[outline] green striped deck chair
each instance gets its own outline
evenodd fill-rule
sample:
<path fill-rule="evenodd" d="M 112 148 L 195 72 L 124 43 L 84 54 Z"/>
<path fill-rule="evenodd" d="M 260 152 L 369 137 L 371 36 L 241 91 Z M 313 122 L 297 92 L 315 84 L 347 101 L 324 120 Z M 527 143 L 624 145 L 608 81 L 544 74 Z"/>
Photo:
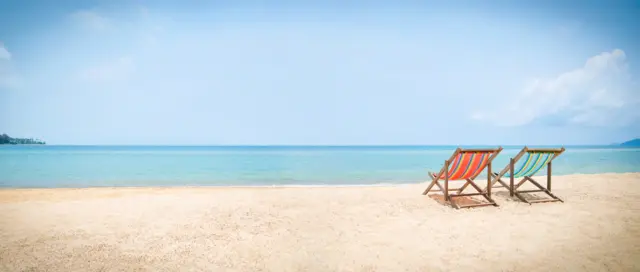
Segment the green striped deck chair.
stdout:
<path fill-rule="evenodd" d="M 432 190 L 443 192 L 445 201 L 457 209 L 484 206 L 498 206 L 491 197 L 490 183 L 491 163 L 494 158 L 501 152 L 502 146 L 494 149 L 467 149 L 457 148 L 449 159 L 444 161 L 444 166 L 437 174 L 429 172 L 432 181 L 422 195 L 427 195 L 435 185 L 441 190 Z M 468 205 L 458 205 L 452 198 L 464 196 L 482 196 L 490 203 L 483 203 Z M 485 193 L 473 180 L 487 167 L 487 185 L 490 189 Z M 466 181 L 462 187 L 458 188 L 449 188 L 449 180 L 461 180 Z M 462 194 L 463 190 L 470 185 L 478 192 Z M 452 194 L 449 191 L 458 191 Z M 443 179 L 443 185 L 439 182 Z"/>
<path fill-rule="evenodd" d="M 490 187 L 499 188 L 508 188 L 511 196 L 515 196 L 527 204 L 546 202 L 564 202 L 563 200 L 551 193 L 552 161 L 565 151 L 565 147 L 554 149 L 541 149 L 529 148 L 525 146 L 514 158 L 511 158 L 509 164 L 501 172 L 492 174 L 492 181 L 490 186 L 487 186 L 484 191 L 490 191 Z M 547 187 L 545 188 L 531 177 L 537 173 L 545 167 L 547 165 Z M 541 192 L 547 194 L 552 199 L 531 200 L 527 200 L 520 194 L 527 193 L 534 193 Z M 538 188 L 537 190 L 517 190 L 528 181 Z M 509 185 L 500 178 L 506 177 L 510 180 Z M 521 179 L 518 183 L 514 185 L 514 179 Z M 503 186 L 493 186 L 499 183 Z M 519 162 L 522 162 L 517 166 L 515 164 Z"/>

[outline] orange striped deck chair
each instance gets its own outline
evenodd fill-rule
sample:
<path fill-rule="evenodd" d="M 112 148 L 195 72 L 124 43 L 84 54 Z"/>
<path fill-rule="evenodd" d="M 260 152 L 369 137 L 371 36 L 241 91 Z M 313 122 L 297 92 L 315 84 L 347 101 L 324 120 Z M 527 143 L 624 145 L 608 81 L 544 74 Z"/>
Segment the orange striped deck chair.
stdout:
<path fill-rule="evenodd" d="M 502 146 L 494 149 L 467 149 L 457 148 L 451 157 L 444 162 L 444 166 L 437 174 L 429 172 L 432 181 L 423 193 L 423 195 L 427 195 L 435 185 L 440 189 L 432 191 L 436 192 L 438 191 L 443 192 L 445 201 L 457 209 L 485 206 L 498 206 L 491 197 L 490 183 L 491 163 L 494 158 L 501 152 Z M 482 203 L 467 205 L 459 205 L 452 199 L 464 196 L 482 196 L 490 203 Z M 488 171 L 487 191 L 483 191 L 474 181 L 475 179 L 486 167 Z M 449 181 L 458 180 L 467 181 L 459 188 L 449 188 Z M 470 184 L 478 193 L 462 193 Z M 455 193 L 448 193 L 451 191 L 458 191 Z M 442 179 L 443 184 L 439 183 Z"/>
<path fill-rule="evenodd" d="M 508 188 L 511 197 L 515 196 L 524 202 L 529 204 L 547 202 L 564 202 L 563 200 L 551 193 L 552 161 L 565 151 L 565 147 L 552 149 L 546 148 L 529 148 L 525 146 L 515 157 L 511 158 L 509 163 L 501 172 L 492 174 L 492 183 L 483 191 L 490 191 L 491 187 L 496 188 Z M 544 168 L 547 167 L 547 184 L 546 188 L 541 185 L 531 177 Z M 524 193 L 536 193 L 541 192 L 547 194 L 551 199 L 528 200 L 521 195 Z M 539 189 L 533 190 L 517 190 L 528 181 Z M 500 179 L 503 177 L 508 177 L 510 181 L 509 184 Z M 522 178 L 518 183 L 514 185 L 515 178 Z M 518 161 L 522 161 L 517 167 L 515 166 Z M 494 186 L 499 183 L 503 186 Z"/>

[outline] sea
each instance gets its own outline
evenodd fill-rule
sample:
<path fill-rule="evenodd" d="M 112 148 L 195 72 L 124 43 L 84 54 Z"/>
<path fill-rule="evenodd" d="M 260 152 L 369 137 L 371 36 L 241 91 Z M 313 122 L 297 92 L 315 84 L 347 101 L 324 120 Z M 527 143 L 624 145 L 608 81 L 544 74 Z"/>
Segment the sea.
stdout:
<path fill-rule="evenodd" d="M 438 171 L 458 146 L 67 146 L 45 145 L 2 145 L 0 149 L 0 187 L 11 188 L 56 188 L 172 186 L 329 186 L 344 185 L 349 186 L 366 185 L 407 184 L 429 181 L 428 171 Z M 552 170 L 555 175 L 640 172 L 640 148 L 627 148 L 611 146 L 565 146 L 566 151 L 554 161 Z M 503 150 L 493 163 L 493 170 L 498 171 L 506 166 L 510 157 L 518 153 L 522 146 L 503 146 Z"/>

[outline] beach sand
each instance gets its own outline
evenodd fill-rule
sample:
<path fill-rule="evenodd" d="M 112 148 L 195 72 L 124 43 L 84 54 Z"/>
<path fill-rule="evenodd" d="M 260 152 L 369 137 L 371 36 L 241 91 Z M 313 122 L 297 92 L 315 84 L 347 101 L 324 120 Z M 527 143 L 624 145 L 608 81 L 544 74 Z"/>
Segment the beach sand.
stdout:
<path fill-rule="evenodd" d="M 103 188 L 81 189 L 0 189 L 0 271 L 369 271 L 640 271 L 640 173 L 622 174 L 576 175 L 554 177 L 553 192 L 566 202 L 529 205 L 510 199 L 504 189 L 494 189 L 494 197 L 500 206 L 457 210 L 441 204 L 434 198 L 420 195 L 428 183 L 411 185 L 355 187 L 247 188 Z"/>

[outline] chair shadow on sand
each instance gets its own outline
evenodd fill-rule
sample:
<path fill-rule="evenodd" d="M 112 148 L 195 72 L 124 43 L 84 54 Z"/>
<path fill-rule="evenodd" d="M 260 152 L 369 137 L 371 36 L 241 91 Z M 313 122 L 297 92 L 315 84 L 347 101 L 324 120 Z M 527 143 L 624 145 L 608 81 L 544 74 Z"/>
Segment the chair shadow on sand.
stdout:
<path fill-rule="evenodd" d="M 498 197 L 502 200 L 512 202 L 517 202 L 525 204 L 527 203 L 523 202 L 514 196 L 515 197 L 511 197 L 509 191 L 500 191 L 492 193 L 492 194 Z M 521 193 L 520 196 L 522 196 L 525 200 L 529 201 L 533 201 L 546 200 L 550 198 L 548 197 L 536 195 L 535 193 Z"/>
<path fill-rule="evenodd" d="M 461 205 L 467 206 L 468 205 L 473 205 L 485 203 L 489 203 L 486 201 L 482 201 L 468 196 L 464 196 L 462 197 L 457 197 L 453 200 L 456 204 Z M 444 206 L 453 207 L 451 203 L 447 201 L 445 201 L 444 195 L 440 194 L 432 194 L 427 196 L 434 200 L 439 204 L 440 204 Z"/>
<path fill-rule="evenodd" d="M 466 196 L 462 197 L 457 197 L 454 201 L 459 205 L 473 205 L 477 204 L 488 203 L 486 201 L 478 199 L 471 197 Z M 527 204 L 514 197 L 511 197 L 509 191 L 499 191 L 491 194 L 499 198 L 499 201 L 517 202 L 518 203 Z M 432 194 L 428 196 L 439 204 L 446 206 L 452 207 L 452 204 L 444 200 L 444 195 L 440 194 Z M 536 195 L 533 193 L 523 193 L 520 195 L 528 201 L 534 201 L 539 200 L 550 199 L 548 197 Z"/>

